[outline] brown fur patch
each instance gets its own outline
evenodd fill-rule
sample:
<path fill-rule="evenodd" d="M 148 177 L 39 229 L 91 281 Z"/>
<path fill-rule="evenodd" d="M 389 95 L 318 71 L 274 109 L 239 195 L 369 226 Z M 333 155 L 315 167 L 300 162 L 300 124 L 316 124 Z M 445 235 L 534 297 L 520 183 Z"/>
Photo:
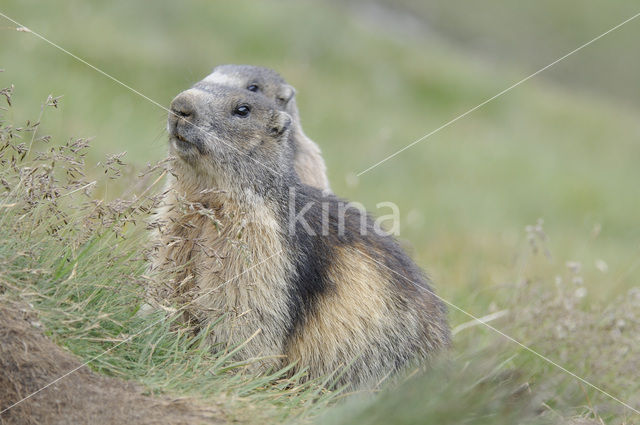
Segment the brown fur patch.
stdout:
<path fill-rule="evenodd" d="M 385 331 L 393 326 L 398 314 L 393 303 L 394 298 L 389 285 L 389 276 L 365 260 L 357 246 L 336 247 L 335 262 L 327 275 L 336 285 L 336 289 L 320 299 L 313 314 L 307 319 L 303 328 L 294 338 L 288 348 L 287 354 L 290 361 L 298 361 L 300 366 L 312 366 L 312 376 L 319 376 L 333 372 L 360 356 L 371 349 L 370 345 L 372 341 L 386 341 Z"/>

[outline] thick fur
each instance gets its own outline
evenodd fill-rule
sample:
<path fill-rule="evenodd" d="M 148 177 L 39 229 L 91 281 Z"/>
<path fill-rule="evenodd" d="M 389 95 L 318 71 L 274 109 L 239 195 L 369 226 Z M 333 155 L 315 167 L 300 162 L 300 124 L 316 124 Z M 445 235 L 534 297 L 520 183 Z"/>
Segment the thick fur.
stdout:
<path fill-rule="evenodd" d="M 280 367 L 296 361 L 295 370 L 306 368 L 312 378 L 343 370 L 339 383 L 356 387 L 369 385 L 407 365 L 427 358 L 450 343 L 445 307 L 432 292 L 428 280 L 392 237 L 378 234 L 366 213 L 348 207 L 345 201 L 302 183 L 292 168 L 294 142 L 289 136 L 290 118 L 262 96 L 209 83 L 184 92 L 173 101 L 172 108 L 187 118 L 170 117 L 171 151 L 179 158 L 175 165 L 175 177 L 163 216 L 166 225 L 156 266 L 173 270 L 174 277 L 171 283 L 177 293 L 189 294 L 190 313 L 202 326 L 213 325 L 212 340 L 221 347 L 242 347 L 236 354 L 240 360 L 258 359 L 261 367 Z M 251 116 L 240 120 L 231 113 L 236 104 L 251 105 Z M 196 130 L 193 125 L 207 128 L 208 134 Z M 304 221 L 293 219 L 300 213 Z"/>
<path fill-rule="evenodd" d="M 262 67 L 247 65 L 234 65 L 230 64 L 217 66 L 201 83 L 206 84 L 215 84 L 244 89 L 253 85 L 262 94 L 275 102 L 277 107 L 290 115 L 293 120 L 290 136 L 293 140 L 294 154 L 294 167 L 301 181 L 306 184 L 320 189 L 330 191 L 330 187 L 325 163 L 318 145 L 303 132 L 295 97 L 295 89 L 291 86 L 274 70 Z"/>
<path fill-rule="evenodd" d="M 370 384 L 414 361 L 426 358 L 448 343 L 449 335 L 445 308 L 432 291 L 425 276 L 391 237 L 378 234 L 373 227 L 373 221 L 365 213 L 353 208 L 345 208 L 347 201 L 331 196 L 324 196 L 313 188 L 296 185 L 296 212 L 308 206 L 305 217 L 315 236 L 310 236 L 307 228 L 296 223 L 295 232 L 288 239 L 296 268 L 295 274 L 290 277 L 291 308 L 295 313 L 285 347 L 288 358 L 310 367 L 313 376 L 325 375 L 347 365 L 341 382 L 355 385 Z M 345 212 L 343 233 L 340 230 L 340 210 Z M 328 222 L 328 231 L 323 235 L 322 220 Z M 366 222 L 365 233 L 361 231 L 362 218 Z"/>

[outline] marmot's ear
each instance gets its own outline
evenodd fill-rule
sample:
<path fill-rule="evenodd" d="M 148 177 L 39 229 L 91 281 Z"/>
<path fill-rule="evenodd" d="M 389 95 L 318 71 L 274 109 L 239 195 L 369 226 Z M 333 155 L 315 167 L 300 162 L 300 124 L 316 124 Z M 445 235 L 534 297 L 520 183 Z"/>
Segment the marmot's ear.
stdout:
<path fill-rule="evenodd" d="M 286 112 L 274 110 L 269 130 L 270 134 L 275 137 L 282 137 L 289 128 L 291 124 L 292 120 L 291 116 Z"/>
<path fill-rule="evenodd" d="M 292 85 L 285 84 L 280 85 L 276 94 L 276 98 L 278 103 L 283 106 L 286 107 L 290 101 L 294 97 L 296 92 Z"/>

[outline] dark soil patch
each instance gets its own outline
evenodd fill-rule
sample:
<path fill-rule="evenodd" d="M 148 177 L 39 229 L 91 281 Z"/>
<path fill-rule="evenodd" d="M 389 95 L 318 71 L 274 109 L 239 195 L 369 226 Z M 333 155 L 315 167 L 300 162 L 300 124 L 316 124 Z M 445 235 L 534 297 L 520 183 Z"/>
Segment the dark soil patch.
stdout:
<path fill-rule="evenodd" d="M 204 407 L 192 400 L 183 398 L 153 397 L 142 395 L 143 388 L 133 383 L 100 375 L 83 366 L 75 372 L 0 415 L 0 424 L 78 424 L 82 423 L 101 424 L 213 424 L 226 422 L 221 410 Z M 0 304 L 0 411 L 83 364 L 78 358 L 62 349 L 44 336 L 40 330 L 31 324 L 37 320 L 36 314 L 23 306 L 12 304 Z"/>

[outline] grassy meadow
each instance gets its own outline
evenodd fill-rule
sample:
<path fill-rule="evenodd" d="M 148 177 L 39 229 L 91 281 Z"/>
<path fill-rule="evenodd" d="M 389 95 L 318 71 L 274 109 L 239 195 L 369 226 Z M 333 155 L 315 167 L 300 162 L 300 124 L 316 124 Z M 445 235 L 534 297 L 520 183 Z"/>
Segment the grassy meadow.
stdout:
<path fill-rule="evenodd" d="M 386 15 L 382 6 L 295 1 L 213 3 L 201 1 L 173 2 L 3 1 L 0 11 L 163 105 L 221 63 L 246 63 L 273 67 L 296 89 L 304 131 L 322 147 L 334 192 L 365 204 L 375 215 L 377 202 L 394 201 L 401 210 L 401 242 L 434 279 L 437 294 L 474 316 L 496 316 L 490 324 L 633 407 L 640 410 L 640 156 L 640 97 L 635 76 L 640 73 L 640 60 L 634 43 L 640 31 L 640 18 L 536 77 L 363 175 L 358 173 L 636 13 L 632 2 L 622 2 L 600 14 L 601 0 L 590 0 L 575 8 L 546 1 L 527 6 L 531 13 L 491 0 L 477 19 L 458 2 L 398 2 Z M 412 372 L 374 394 L 350 395 L 322 390 L 322 382 L 300 383 L 297 378 L 253 376 L 222 353 L 211 354 L 197 337 L 157 316 L 136 317 L 144 296 L 146 232 L 144 222 L 160 184 L 150 187 L 160 171 L 139 177 L 146 167 L 167 156 L 166 112 L 0 16 L 0 88 L 13 86 L 10 107 L 1 95 L 0 175 L 7 183 L 0 196 L 0 298 L 28 301 L 41 315 L 48 336 L 86 361 L 138 331 L 142 333 L 91 364 L 99 372 L 140 382 L 151 392 L 193 396 L 221 407 L 229 421 L 276 423 L 536 423 L 640 423 L 639 415 L 473 320 L 457 308 L 449 308 L 455 335 L 451 359 L 426 374 Z M 48 184 L 26 179 L 20 167 L 32 167 Z M 413 16 L 412 25 L 402 26 L 403 13 Z M 90 138 L 90 148 L 76 143 L 77 138 Z M 124 152 L 123 165 L 108 156 Z M 39 158 L 53 146 L 68 146 Z M 46 105 L 49 94 L 56 99 L 56 107 Z"/>

